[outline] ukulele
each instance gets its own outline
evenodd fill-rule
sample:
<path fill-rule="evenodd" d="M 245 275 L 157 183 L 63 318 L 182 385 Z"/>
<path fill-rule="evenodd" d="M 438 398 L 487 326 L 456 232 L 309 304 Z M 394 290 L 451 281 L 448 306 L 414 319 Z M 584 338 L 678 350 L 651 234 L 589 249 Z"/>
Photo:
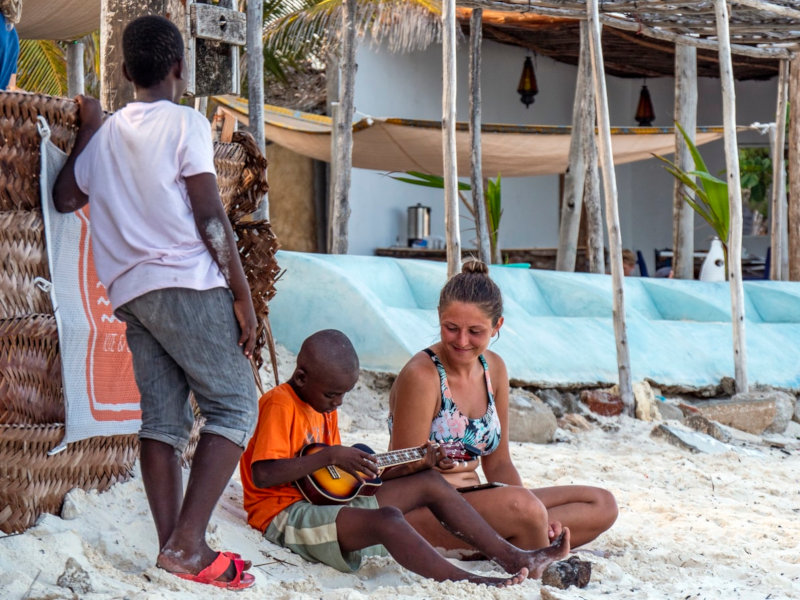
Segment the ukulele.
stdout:
<path fill-rule="evenodd" d="M 359 495 L 366 496 L 375 494 L 382 481 L 379 476 L 362 482 L 334 465 L 329 465 L 315 471 L 296 481 L 296 485 L 306 500 L 316 505 L 331 505 L 348 503 Z M 427 445 L 375 454 L 373 450 L 364 444 L 358 443 L 355 447 L 374 456 L 379 471 L 392 466 L 414 462 L 424 458 Z M 458 441 L 433 444 L 434 449 L 441 447 L 447 457 L 459 460 L 471 460 L 480 455 L 480 450 Z M 329 446 L 323 443 L 311 443 L 302 448 L 298 456 L 312 455 Z"/>

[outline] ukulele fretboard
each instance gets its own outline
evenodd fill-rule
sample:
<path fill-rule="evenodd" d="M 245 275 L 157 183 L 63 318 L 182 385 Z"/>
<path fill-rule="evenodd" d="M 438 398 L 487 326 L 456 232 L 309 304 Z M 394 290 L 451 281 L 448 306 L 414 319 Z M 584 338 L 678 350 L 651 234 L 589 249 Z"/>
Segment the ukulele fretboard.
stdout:
<path fill-rule="evenodd" d="M 410 448 L 392 451 L 374 455 L 379 468 L 383 468 L 391 466 L 403 464 L 416 461 L 424 457 L 425 453 L 424 447 Z"/>

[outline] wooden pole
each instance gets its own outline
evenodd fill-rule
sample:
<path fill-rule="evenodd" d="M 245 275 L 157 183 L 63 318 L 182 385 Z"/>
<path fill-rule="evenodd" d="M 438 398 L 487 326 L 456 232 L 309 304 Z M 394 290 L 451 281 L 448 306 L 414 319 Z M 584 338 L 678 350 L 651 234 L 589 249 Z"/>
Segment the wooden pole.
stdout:
<path fill-rule="evenodd" d="M 583 199 L 586 209 L 587 229 L 587 255 L 589 272 L 599 274 L 605 274 L 605 256 L 603 218 L 601 206 L 601 189 L 598 165 L 598 152 L 594 132 L 583 140 L 584 163 L 586 170 L 584 180 Z M 595 112 L 593 106 L 591 112 L 593 120 Z"/>
<path fill-rule="evenodd" d="M 442 4 L 443 74 L 442 118 L 445 212 L 447 268 L 448 278 L 458 273 L 461 266 L 461 249 L 459 225 L 459 208 L 458 204 L 456 138 L 455 132 L 456 116 L 456 45 L 455 0 L 443 0 Z"/>
<path fill-rule="evenodd" d="M 622 263 L 622 248 L 617 199 L 617 191 L 612 151 L 608 105 L 601 40 L 601 27 L 599 19 L 598 0 L 587 0 L 587 9 L 593 77 L 599 134 L 598 153 L 602 169 L 606 214 L 606 219 L 609 241 L 613 294 L 613 316 L 619 377 L 619 393 L 627 413 L 633 416 L 634 402 L 632 388 L 629 349 L 626 328 Z"/>
<path fill-rule="evenodd" d="M 265 155 L 265 137 L 263 108 L 265 99 L 264 92 L 264 67 L 262 31 L 263 27 L 263 0 L 247 0 L 246 15 L 246 34 L 248 93 L 248 108 L 249 130 L 252 134 L 260 151 Z M 253 217 L 260 220 L 269 219 L 269 203 L 268 194 L 265 194 L 262 203 Z"/>
<path fill-rule="evenodd" d="M 570 140 L 568 169 L 565 175 L 564 189 L 561 208 L 559 239 L 556 260 L 556 271 L 575 271 L 578 238 L 582 209 L 586 171 L 584 141 L 587 137 L 594 138 L 594 99 L 591 90 L 591 61 L 589 50 L 588 32 L 585 21 L 580 22 L 580 46 L 575 95 L 573 104 L 572 123 L 572 132 Z"/>
<path fill-rule="evenodd" d="M 788 157 L 789 171 L 788 176 L 790 188 L 789 192 L 787 221 L 788 229 L 788 278 L 792 281 L 800 281 L 800 108 L 800 54 L 791 59 L 790 66 L 788 100 L 790 108 L 789 146 L 789 153 Z"/>
<path fill-rule="evenodd" d="M 481 66 L 482 20 L 483 10 L 479 8 L 474 8 L 470 18 L 470 70 L 469 77 L 470 99 L 470 114 L 469 127 L 471 143 L 471 173 L 470 177 L 478 252 L 480 260 L 487 264 L 492 263 L 491 249 L 488 224 L 483 185 L 481 137 L 482 110 L 481 93 Z"/>
<path fill-rule="evenodd" d="M 84 58 L 84 46 L 83 42 L 77 40 L 69 43 L 67 50 L 67 81 L 68 97 L 73 98 L 77 95 L 85 93 Z"/>
<path fill-rule="evenodd" d="M 333 125 L 337 131 L 338 145 L 335 149 L 336 156 L 333 177 L 334 181 L 329 243 L 330 252 L 334 254 L 346 254 L 348 249 L 348 223 L 350 214 L 349 193 L 352 162 L 352 147 L 353 143 L 352 124 L 354 112 L 355 58 L 356 43 L 355 34 L 355 22 L 356 0 L 344 0 L 342 5 L 341 54 L 341 93 L 337 118 Z"/>
<path fill-rule="evenodd" d="M 741 189 L 736 130 L 735 92 L 730 47 L 728 20 L 729 16 L 726 0 L 714 0 L 719 51 L 720 79 L 722 86 L 724 137 L 730 217 L 727 265 L 731 298 L 735 379 L 737 393 L 746 393 L 748 389 L 746 364 L 745 311 L 741 264 L 742 248 L 742 208 Z"/>
<path fill-rule="evenodd" d="M 773 178 L 770 216 L 770 253 L 771 257 L 769 279 L 774 280 L 784 280 L 788 277 L 787 226 L 786 173 L 784 155 L 787 108 L 787 101 L 789 70 L 789 61 L 781 60 L 779 70 L 775 128 L 771 129 Z"/>
<path fill-rule="evenodd" d="M 697 71 L 696 48 L 682 44 L 675 44 L 675 98 L 674 121 L 682 126 L 693 143 L 696 137 L 697 93 Z M 673 277 L 679 279 L 694 279 L 694 211 L 685 200 L 686 196 L 692 197 L 692 191 L 676 178 L 674 182 L 673 211 L 673 259 L 672 263 Z M 686 172 L 694 171 L 694 162 L 689 148 L 676 126 L 675 135 L 676 146 L 675 163 Z"/>

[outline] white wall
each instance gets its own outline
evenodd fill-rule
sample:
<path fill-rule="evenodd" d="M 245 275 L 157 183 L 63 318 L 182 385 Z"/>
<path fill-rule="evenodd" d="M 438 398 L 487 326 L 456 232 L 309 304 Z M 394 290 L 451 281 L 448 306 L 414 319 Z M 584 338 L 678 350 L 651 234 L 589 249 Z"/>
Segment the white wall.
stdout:
<path fill-rule="evenodd" d="M 442 71 L 441 46 L 410 54 L 391 54 L 364 45 L 359 49 L 355 100 L 357 115 L 441 120 Z M 538 56 L 534 62 L 539 92 L 529 110 L 520 102 L 516 89 L 525 55 L 525 50 L 485 40 L 482 59 L 483 122 L 556 125 L 570 124 L 577 68 Z M 397 182 L 379 172 L 357 169 L 353 172 L 351 193 L 350 254 L 374 254 L 374 248 L 406 243 L 406 208 L 419 202 L 432 208 L 431 234 L 444 236 L 443 192 Z M 623 246 L 642 250 L 652 270 L 655 248 L 671 246 L 672 179 L 656 159 L 619 166 L 616 171 Z M 502 178 L 503 215 L 500 227 L 500 244 L 505 247 L 554 247 L 558 241 L 558 175 L 523 178 Z M 776 93 L 776 81 L 736 83 L 738 124 L 774 120 Z M 632 126 L 642 80 L 608 77 L 611 125 Z M 721 125 L 721 93 L 718 79 L 699 80 L 698 125 Z M 672 124 L 674 82 L 672 78 L 647 79 L 656 114 L 654 125 L 668 126 Z M 457 120 L 468 121 L 468 49 L 464 43 L 458 47 L 457 74 Z M 701 147 L 711 171 L 725 169 L 722 141 Z M 462 246 L 474 247 L 474 232 L 472 222 L 462 217 Z M 697 220 L 696 247 L 707 248 L 710 230 Z M 768 144 L 768 137 L 748 132 L 740 135 L 740 143 Z M 763 251 L 763 240 L 756 241 L 753 247 Z"/>

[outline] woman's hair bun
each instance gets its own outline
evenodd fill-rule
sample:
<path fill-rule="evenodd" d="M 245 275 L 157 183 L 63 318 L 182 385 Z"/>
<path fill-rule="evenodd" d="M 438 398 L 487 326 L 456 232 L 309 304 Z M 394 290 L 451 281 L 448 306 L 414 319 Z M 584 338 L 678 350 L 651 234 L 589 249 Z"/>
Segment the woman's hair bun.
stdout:
<path fill-rule="evenodd" d="M 476 274 L 489 275 L 489 269 L 487 265 L 482 261 L 475 259 L 471 259 L 462 264 L 462 273 L 469 274 Z"/>

